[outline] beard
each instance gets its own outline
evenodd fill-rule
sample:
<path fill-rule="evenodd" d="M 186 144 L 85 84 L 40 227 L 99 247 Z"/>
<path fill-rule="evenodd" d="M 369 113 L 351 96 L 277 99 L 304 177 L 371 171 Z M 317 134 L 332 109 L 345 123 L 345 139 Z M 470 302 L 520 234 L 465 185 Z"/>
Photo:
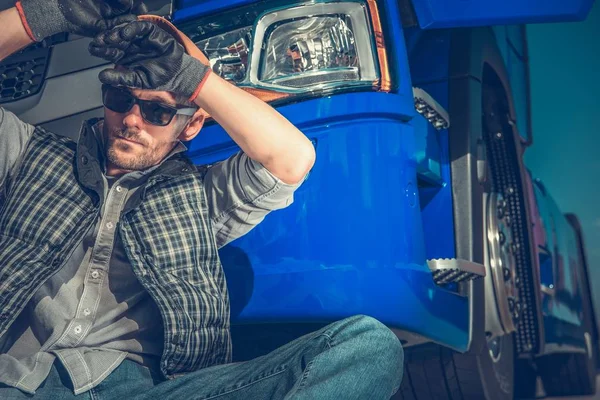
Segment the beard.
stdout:
<path fill-rule="evenodd" d="M 138 132 L 134 130 L 113 128 L 107 136 L 106 149 L 105 153 L 109 162 L 119 169 L 131 171 L 138 171 L 147 169 L 160 163 L 173 147 L 176 143 L 158 143 L 154 145 L 141 138 Z M 139 143 L 140 145 L 119 140 L 119 137 Z"/>

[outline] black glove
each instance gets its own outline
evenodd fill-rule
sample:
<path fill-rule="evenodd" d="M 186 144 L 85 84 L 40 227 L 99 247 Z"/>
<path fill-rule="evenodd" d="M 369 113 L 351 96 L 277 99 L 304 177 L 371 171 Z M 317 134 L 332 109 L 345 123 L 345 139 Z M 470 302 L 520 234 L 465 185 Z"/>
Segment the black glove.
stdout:
<path fill-rule="evenodd" d="M 103 1 L 95 0 L 20 0 L 17 4 L 23 24 L 35 41 L 40 41 L 47 37 L 60 32 L 67 32 L 92 37 L 101 32 L 119 25 L 136 19 L 135 14 L 141 14 L 147 12 L 146 7 L 141 0 L 107 0 Z"/>
<path fill-rule="evenodd" d="M 191 101 L 210 70 L 209 66 L 186 54 L 182 45 L 171 35 L 150 21 L 135 21 L 102 33 L 95 37 L 89 48 L 91 54 L 127 68 L 125 69 L 106 69 L 100 72 L 99 78 L 102 83 L 115 86 L 125 86 L 133 88 L 167 91 L 186 96 Z"/>

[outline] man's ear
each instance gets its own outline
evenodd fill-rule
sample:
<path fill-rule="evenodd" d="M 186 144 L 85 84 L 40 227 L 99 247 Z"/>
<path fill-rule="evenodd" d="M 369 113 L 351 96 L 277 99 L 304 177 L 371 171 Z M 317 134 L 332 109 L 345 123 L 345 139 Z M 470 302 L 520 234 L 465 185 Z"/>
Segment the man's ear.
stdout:
<path fill-rule="evenodd" d="M 208 114 L 202 109 L 198 109 L 195 113 L 190 119 L 185 126 L 183 130 L 178 137 L 178 139 L 185 142 L 191 140 L 199 133 L 202 128 L 206 118 Z"/>

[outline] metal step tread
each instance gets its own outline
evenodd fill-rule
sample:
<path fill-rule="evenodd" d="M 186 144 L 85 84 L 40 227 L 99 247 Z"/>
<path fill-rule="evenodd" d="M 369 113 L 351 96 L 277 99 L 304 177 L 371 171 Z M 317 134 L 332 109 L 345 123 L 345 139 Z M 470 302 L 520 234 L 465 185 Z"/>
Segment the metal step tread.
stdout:
<path fill-rule="evenodd" d="M 435 283 L 439 285 L 443 285 L 447 284 L 467 281 L 485 277 L 486 274 L 485 265 L 476 263 L 463 259 L 445 258 L 443 259 L 431 259 L 427 260 L 428 266 L 432 273 Z"/>

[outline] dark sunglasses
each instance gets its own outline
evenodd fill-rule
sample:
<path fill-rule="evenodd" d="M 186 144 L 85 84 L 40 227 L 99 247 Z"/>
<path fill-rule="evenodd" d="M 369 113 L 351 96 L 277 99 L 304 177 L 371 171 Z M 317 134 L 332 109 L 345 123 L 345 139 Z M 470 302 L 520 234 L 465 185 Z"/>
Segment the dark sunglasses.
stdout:
<path fill-rule="evenodd" d="M 164 126 L 169 125 L 175 115 L 179 115 L 192 116 L 197 110 L 197 108 L 179 108 L 156 101 L 138 99 L 128 90 L 106 85 L 102 85 L 102 97 L 104 106 L 113 111 L 119 113 L 125 113 L 131 110 L 135 104 L 139 105 L 142 118 L 148 123 L 159 126 Z"/>

